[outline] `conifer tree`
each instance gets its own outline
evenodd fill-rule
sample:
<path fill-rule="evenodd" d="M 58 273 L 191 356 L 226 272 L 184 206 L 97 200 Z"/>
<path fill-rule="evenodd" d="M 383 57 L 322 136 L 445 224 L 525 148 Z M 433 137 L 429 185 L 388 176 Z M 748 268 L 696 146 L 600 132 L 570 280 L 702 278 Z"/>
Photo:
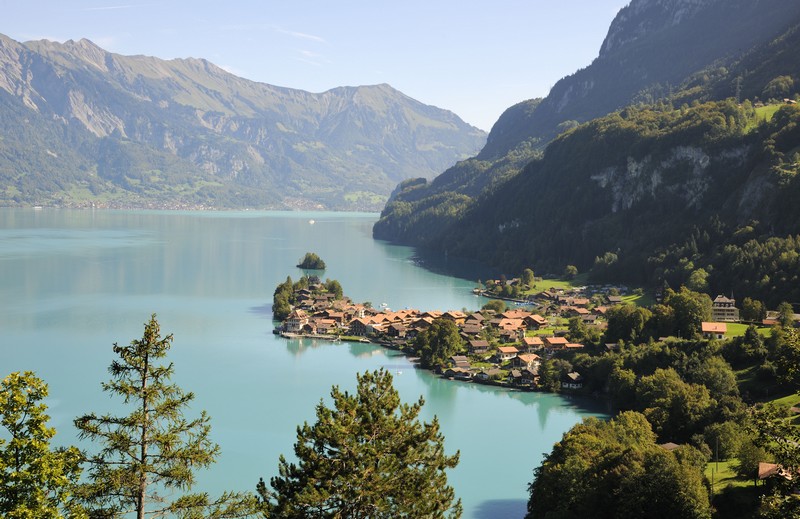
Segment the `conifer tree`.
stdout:
<path fill-rule="evenodd" d="M 455 500 L 454 491 L 448 484 L 445 469 L 456 467 L 459 455 L 448 456 L 444 454 L 443 438 L 436 418 L 430 423 L 421 423 L 418 418 L 424 399 L 412 405 L 401 404 L 398 392 L 393 388 L 391 374 L 383 369 L 359 375 L 356 395 L 341 391 L 336 385 L 332 389 L 333 408 L 326 407 L 322 401 L 316 408 L 316 424 L 299 426 L 294 450 L 298 463 L 290 463 L 281 455 L 279 462 L 279 476 L 270 479 L 273 492 L 268 491 L 263 480 L 257 485 L 262 498 L 270 504 L 268 517 L 291 518 L 346 518 L 353 519 L 426 518 L 461 517 L 461 502 Z"/>
<path fill-rule="evenodd" d="M 173 515 L 180 517 L 244 517 L 254 514 L 257 504 L 253 495 L 226 493 L 214 501 L 203 493 L 189 493 L 195 481 L 195 470 L 211 466 L 219 452 L 219 447 L 209 439 L 210 418 L 204 411 L 195 419 L 185 419 L 184 412 L 194 398 L 193 393 L 187 393 L 170 381 L 173 371 L 173 364 L 162 365 L 173 340 L 172 334 L 161 337 L 159 324 L 154 313 L 145 327 L 143 337 L 127 346 L 114 345 L 114 351 L 119 357 L 110 366 L 111 381 L 103 384 L 103 390 L 122 399 L 131 409 L 127 416 L 87 414 L 74 420 L 82 438 L 98 442 L 102 447 L 97 454 L 88 458 L 90 481 L 79 488 L 79 496 L 93 517 L 116 517 L 134 512 L 137 517 Z"/>
<path fill-rule="evenodd" d="M 80 474 L 79 462 L 81 453 L 74 447 L 52 451 L 49 443 L 55 434 L 55 429 L 47 426 L 49 416 L 45 413 L 47 406 L 41 401 L 48 396 L 48 386 L 31 371 L 22 373 L 16 372 L 7 376 L 0 385 L 0 424 L 5 431 L 0 438 L 0 517 L 11 519 L 54 519 L 62 517 L 61 510 L 67 508 L 70 491 Z"/>

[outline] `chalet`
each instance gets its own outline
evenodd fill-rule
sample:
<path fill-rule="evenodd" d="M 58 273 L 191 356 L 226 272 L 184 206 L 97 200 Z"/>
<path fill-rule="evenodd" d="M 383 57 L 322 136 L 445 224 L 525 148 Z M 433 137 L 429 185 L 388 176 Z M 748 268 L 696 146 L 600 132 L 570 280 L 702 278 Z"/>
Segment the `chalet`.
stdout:
<path fill-rule="evenodd" d="M 300 333 L 301 329 L 309 323 L 309 316 L 303 309 L 295 309 L 288 316 L 284 323 L 284 331 L 291 333 Z"/>
<path fill-rule="evenodd" d="M 492 380 L 498 379 L 504 373 L 502 369 L 496 368 L 491 368 L 487 370 L 482 370 L 476 374 L 475 373 L 474 379 L 481 382 L 486 382 Z"/>
<path fill-rule="evenodd" d="M 549 321 L 544 317 L 540 315 L 536 314 L 532 314 L 523 319 L 523 321 L 527 328 L 531 330 L 537 330 L 541 328 L 549 326 Z"/>
<path fill-rule="evenodd" d="M 570 302 L 571 305 L 575 307 L 584 308 L 588 307 L 590 304 L 590 300 L 587 298 L 579 298 L 577 297 L 572 299 Z"/>
<path fill-rule="evenodd" d="M 477 336 L 482 332 L 483 328 L 478 325 L 466 324 L 461 327 L 460 331 L 462 336 L 468 340 Z"/>
<path fill-rule="evenodd" d="M 465 325 L 470 324 L 482 326 L 483 322 L 484 322 L 485 318 L 481 313 L 476 312 L 468 316 L 465 320 Z"/>
<path fill-rule="evenodd" d="M 500 330 L 506 330 L 518 332 L 521 334 L 525 331 L 526 327 L 522 319 L 515 319 L 502 318 L 498 319 L 493 319 L 491 322 L 492 325 Z"/>
<path fill-rule="evenodd" d="M 568 343 L 567 339 L 564 337 L 547 337 L 543 339 L 544 343 L 546 349 L 550 351 L 563 350 Z"/>
<path fill-rule="evenodd" d="M 477 355 L 484 354 L 488 352 L 490 348 L 488 341 L 484 340 L 469 340 L 468 343 L 468 349 L 469 353 L 473 355 Z"/>
<path fill-rule="evenodd" d="M 533 314 L 529 311 L 518 309 L 509 310 L 501 314 L 501 317 L 505 319 L 516 319 L 523 320 L 527 317 L 531 316 Z"/>
<path fill-rule="evenodd" d="M 541 350 L 544 346 L 544 343 L 540 337 L 523 337 L 521 346 L 526 352 L 530 353 Z"/>
<path fill-rule="evenodd" d="M 438 311 L 427 311 L 420 315 L 421 318 L 426 319 L 430 319 L 431 321 L 442 317 L 442 312 Z"/>
<path fill-rule="evenodd" d="M 562 314 L 569 317 L 577 316 L 581 317 L 590 315 L 590 311 L 586 308 L 582 307 L 569 306 L 562 309 Z"/>
<path fill-rule="evenodd" d="M 459 325 L 464 323 L 466 319 L 466 315 L 462 312 L 458 311 L 449 311 L 442 314 L 441 318 L 449 320 Z"/>
<path fill-rule="evenodd" d="M 513 343 L 517 342 L 522 334 L 522 332 L 514 330 L 501 329 L 498 333 L 499 337 L 499 341 L 503 343 Z"/>
<path fill-rule="evenodd" d="M 616 295 L 610 295 L 606 296 L 606 298 L 610 306 L 611 305 L 616 305 L 620 304 L 624 301 L 623 300 L 622 296 Z"/>
<path fill-rule="evenodd" d="M 507 381 L 509 384 L 517 386 L 521 385 L 522 381 L 522 375 L 521 371 L 516 369 L 512 369 L 509 373 Z"/>
<path fill-rule="evenodd" d="M 584 345 L 583 344 L 575 343 L 568 343 L 564 346 L 566 350 L 571 351 L 583 350 L 584 349 Z"/>
<path fill-rule="evenodd" d="M 701 322 L 701 331 L 704 338 L 709 339 L 723 339 L 727 331 L 727 326 L 725 323 L 707 322 Z"/>
<path fill-rule="evenodd" d="M 731 298 L 728 298 L 723 295 L 718 295 L 712 303 L 712 320 L 716 322 L 735 322 L 739 321 L 739 311 L 735 306 L 735 300 Z"/>
<path fill-rule="evenodd" d="M 339 311 L 328 309 L 323 312 L 322 315 L 324 317 L 333 320 L 342 326 L 346 321 L 346 316 L 343 311 Z"/>
<path fill-rule="evenodd" d="M 462 380 L 468 380 L 472 378 L 472 374 L 469 369 L 462 368 L 456 367 L 451 367 L 444 370 L 443 375 L 444 377 Z"/>
<path fill-rule="evenodd" d="M 522 377 L 522 385 L 527 386 L 534 386 L 538 384 L 539 374 L 538 370 L 539 366 L 538 365 L 532 368 L 524 368 L 520 370 Z"/>
<path fill-rule="evenodd" d="M 372 322 L 371 317 L 364 317 L 362 318 L 357 318 L 350 322 L 349 327 L 349 333 L 354 336 L 366 336 L 368 332 L 368 327 Z"/>
<path fill-rule="evenodd" d="M 508 361 L 516 357 L 519 352 L 517 348 L 513 346 L 499 346 L 497 355 L 496 355 L 498 362 L 503 362 Z"/>
<path fill-rule="evenodd" d="M 583 388 L 583 377 L 579 373 L 575 372 L 570 372 L 563 377 L 561 383 L 562 389 L 566 389 L 577 390 Z"/>
<path fill-rule="evenodd" d="M 540 357 L 535 354 L 519 354 L 511 360 L 511 365 L 516 368 L 532 368 L 539 365 L 540 361 Z"/>
<path fill-rule="evenodd" d="M 420 332 L 428 329 L 433 322 L 434 319 L 430 317 L 420 317 L 420 318 L 413 320 L 410 327 Z"/>
<path fill-rule="evenodd" d="M 450 357 L 449 362 L 450 366 L 457 368 L 470 369 L 470 364 L 469 359 L 465 356 L 461 355 L 458 355 Z"/>
<path fill-rule="evenodd" d="M 329 319 L 320 318 L 318 319 L 313 319 L 313 323 L 317 330 L 313 333 L 322 334 L 334 334 L 338 331 L 339 327 L 335 320 Z"/>
<path fill-rule="evenodd" d="M 407 336 L 408 326 L 402 323 L 393 323 L 388 326 L 386 330 L 386 334 L 391 337 L 398 338 L 403 338 Z"/>

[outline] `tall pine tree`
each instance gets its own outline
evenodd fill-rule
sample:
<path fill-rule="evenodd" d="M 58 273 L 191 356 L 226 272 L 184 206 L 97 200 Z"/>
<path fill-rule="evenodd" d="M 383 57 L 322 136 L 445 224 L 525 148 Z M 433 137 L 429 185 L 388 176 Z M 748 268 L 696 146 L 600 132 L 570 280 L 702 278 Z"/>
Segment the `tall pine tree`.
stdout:
<path fill-rule="evenodd" d="M 114 351 L 119 357 L 110 366 L 111 381 L 103 384 L 103 390 L 122 399 L 130 408 L 130 414 L 122 416 L 88 414 L 75 419 L 81 438 L 101 443 L 102 449 L 88 460 L 90 481 L 79 488 L 79 495 L 93 517 L 114 517 L 135 512 L 137 519 L 172 514 L 181 517 L 245 517 L 253 514 L 257 506 L 254 495 L 226 493 L 214 501 L 204 493 L 189 493 L 195 481 L 195 470 L 211 466 L 219 452 L 219 447 L 209 439 L 210 417 L 203 411 L 198 418 L 186 419 L 183 413 L 195 396 L 170 382 L 173 371 L 173 364 L 160 364 L 170 348 L 174 336 L 161 337 L 159 324 L 154 313 L 145 325 L 143 337 L 127 346 L 114 345 Z M 180 495 L 173 501 L 170 496 L 176 492 Z"/>
<path fill-rule="evenodd" d="M 390 373 L 382 370 L 359 375 L 356 394 L 340 391 L 336 385 L 332 390 L 333 408 L 326 407 L 321 401 L 316 410 L 317 423 L 298 427 L 294 450 L 298 463 L 290 463 L 281 455 L 279 463 L 279 475 L 271 480 L 272 493 L 261 480 L 258 487 L 263 499 L 269 503 L 270 517 L 291 518 L 346 518 L 353 519 L 428 518 L 461 517 L 461 504 L 448 484 L 445 470 L 457 466 L 459 454 L 448 456 L 444 454 L 443 438 L 436 418 L 430 423 L 421 423 L 418 418 L 423 402 L 422 398 L 413 405 L 401 404 Z"/>

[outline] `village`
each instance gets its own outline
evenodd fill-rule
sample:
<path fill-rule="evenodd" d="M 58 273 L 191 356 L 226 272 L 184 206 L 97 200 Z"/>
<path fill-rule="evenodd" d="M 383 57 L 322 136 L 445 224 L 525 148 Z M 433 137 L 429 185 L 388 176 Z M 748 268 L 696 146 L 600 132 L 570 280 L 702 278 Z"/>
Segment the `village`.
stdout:
<path fill-rule="evenodd" d="M 288 338 L 312 338 L 338 341 L 342 340 L 374 343 L 403 352 L 416 360 L 415 340 L 438 320 L 448 320 L 457 327 L 460 340 L 457 350 L 443 362 L 430 368 L 445 378 L 507 387 L 522 390 L 543 390 L 540 372 L 541 361 L 557 357 L 569 358 L 585 348 L 584 344 L 570 341 L 570 323 L 577 323 L 601 336 L 607 325 L 605 317 L 609 309 L 624 302 L 627 287 L 595 286 L 543 290 L 523 299 L 506 297 L 514 305 L 509 309 L 504 302 L 496 299 L 479 311 L 470 313 L 456 310 L 443 311 L 408 309 L 392 311 L 383 304 L 378 309 L 369 304 L 355 304 L 346 295 L 338 299 L 319 282 L 294 290 L 292 311 L 274 332 Z M 739 320 L 734 299 L 719 295 L 713 302 L 713 322 L 702 322 L 702 336 L 708 339 L 722 339 L 727 331 L 726 323 Z M 578 393 L 583 387 L 583 377 L 576 371 L 563 372 L 554 389 L 552 381 L 547 389 Z M 518 284 L 519 279 L 507 280 L 487 281 L 489 286 Z M 482 289 L 475 289 L 476 294 L 492 297 L 498 296 Z M 617 348 L 619 344 L 605 344 L 609 351 Z"/>

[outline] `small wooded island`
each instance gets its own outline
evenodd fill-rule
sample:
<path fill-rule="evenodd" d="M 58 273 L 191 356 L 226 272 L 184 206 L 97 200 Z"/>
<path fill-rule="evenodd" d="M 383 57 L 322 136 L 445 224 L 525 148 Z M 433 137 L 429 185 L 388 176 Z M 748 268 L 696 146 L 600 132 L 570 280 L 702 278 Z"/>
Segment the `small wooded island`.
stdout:
<path fill-rule="evenodd" d="M 298 268 L 309 270 L 323 270 L 327 267 L 325 263 L 316 253 L 307 252 L 297 265 Z"/>

